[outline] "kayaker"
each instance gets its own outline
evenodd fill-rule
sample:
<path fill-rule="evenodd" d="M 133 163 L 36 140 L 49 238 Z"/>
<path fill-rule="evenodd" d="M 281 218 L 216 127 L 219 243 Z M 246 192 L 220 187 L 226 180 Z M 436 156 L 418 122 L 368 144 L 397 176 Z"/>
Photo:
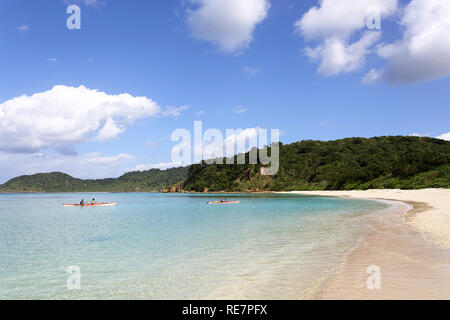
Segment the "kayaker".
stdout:
<path fill-rule="evenodd" d="M 95 198 L 93 198 L 91 202 L 91 205 L 94 205 L 95 203 Z"/>
<path fill-rule="evenodd" d="M 83 198 L 80 202 L 80 205 L 83 206 L 85 205 L 85 202 Z"/>
<path fill-rule="evenodd" d="M 225 202 L 225 200 L 222 196 L 220 202 Z"/>

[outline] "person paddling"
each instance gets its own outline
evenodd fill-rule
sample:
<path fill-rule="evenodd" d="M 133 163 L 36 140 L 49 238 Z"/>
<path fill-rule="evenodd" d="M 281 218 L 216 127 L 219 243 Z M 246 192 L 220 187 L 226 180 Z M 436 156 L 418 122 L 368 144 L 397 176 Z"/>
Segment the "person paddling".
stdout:
<path fill-rule="evenodd" d="M 91 205 L 93 205 L 97 202 L 95 202 L 95 198 L 93 198 L 91 202 Z"/>
<path fill-rule="evenodd" d="M 80 206 L 84 206 L 85 204 L 85 202 L 83 198 L 80 202 Z"/>

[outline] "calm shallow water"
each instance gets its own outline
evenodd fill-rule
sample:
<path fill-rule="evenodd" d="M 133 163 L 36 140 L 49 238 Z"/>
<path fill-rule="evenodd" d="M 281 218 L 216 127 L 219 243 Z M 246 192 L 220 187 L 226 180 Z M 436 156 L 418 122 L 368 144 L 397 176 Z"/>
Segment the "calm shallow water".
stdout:
<path fill-rule="evenodd" d="M 0 299 L 214 299 L 218 298 L 285 299 L 306 298 L 313 294 L 328 276 L 337 268 L 343 254 L 353 247 L 364 234 L 364 224 L 371 212 L 388 207 L 384 203 L 362 200 L 289 195 L 229 195 L 229 200 L 241 200 L 241 204 L 207 205 L 206 201 L 219 199 L 219 195 L 144 194 L 72 194 L 0 195 Z M 93 197 L 102 202 L 118 202 L 117 207 L 77 208 L 62 208 L 61 203 L 78 203 L 82 197 L 89 199 Z M 77 265 L 81 271 L 81 290 L 68 290 L 66 283 L 68 278 L 67 267 Z"/>

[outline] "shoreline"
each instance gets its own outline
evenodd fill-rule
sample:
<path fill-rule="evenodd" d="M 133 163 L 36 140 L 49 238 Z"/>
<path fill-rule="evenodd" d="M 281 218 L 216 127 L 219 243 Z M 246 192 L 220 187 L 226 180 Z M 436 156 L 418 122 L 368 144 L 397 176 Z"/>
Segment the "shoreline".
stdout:
<path fill-rule="evenodd" d="M 427 238 L 444 247 L 450 249 L 450 189 L 428 189 L 410 190 L 388 189 L 374 189 L 362 191 L 357 190 L 349 191 L 301 191 L 281 192 L 284 193 L 323 196 L 363 199 L 372 200 L 384 200 L 401 202 L 412 206 L 411 210 L 408 214 L 406 224 L 411 227 L 424 234 Z"/>
<path fill-rule="evenodd" d="M 437 299 L 450 300 L 450 230 L 448 220 L 450 216 L 450 189 L 423 189 L 421 190 L 378 190 L 356 191 L 297 191 L 289 193 L 308 195 L 387 201 L 394 203 L 389 209 L 373 216 L 367 226 L 367 234 L 360 245 L 350 251 L 343 257 L 343 261 L 338 270 L 323 286 L 315 297 L 317 299 Z M 370 275 L 367 271 L 368 266 L 375 266 L 380 267 L 381 289 L 368 290 L 367 281 Z"/>

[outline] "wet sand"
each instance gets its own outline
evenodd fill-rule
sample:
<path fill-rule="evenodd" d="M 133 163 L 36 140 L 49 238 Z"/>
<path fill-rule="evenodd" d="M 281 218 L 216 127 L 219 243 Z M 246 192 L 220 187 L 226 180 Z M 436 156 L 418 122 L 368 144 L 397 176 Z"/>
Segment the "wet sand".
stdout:
<path fill-rule="evenodd" d="M 400 200 L 391 203 L 395 204 L 385 211 L 372 217 L 367 226 L 367 235 L 363 242 L 345 256 L 342 264 L 338 270 L 322 288 L 314 298 L 321 299 L 450 299 L 450 250 L 448 246 L 450 227 L 446 222 L 450 213 L 450 206 L 445 207 L 450 199 L 450 190 L 429 189 L 413 191 L 393 190 L 300 192 L 297 193 L 312 195 L 351 197 L 371 199 Z M 369 289 L 367 284 L 368 278 L 373 274 L 366 271 L 371 266 L 379 267 L 380 289 Z"/>

